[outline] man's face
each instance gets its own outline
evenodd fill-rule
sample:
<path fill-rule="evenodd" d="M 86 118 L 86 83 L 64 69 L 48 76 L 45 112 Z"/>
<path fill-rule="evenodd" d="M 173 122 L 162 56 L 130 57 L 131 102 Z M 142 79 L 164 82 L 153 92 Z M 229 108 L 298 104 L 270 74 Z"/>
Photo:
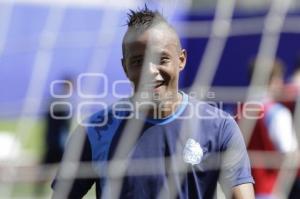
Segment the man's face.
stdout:
<path fill-rule="evenodd" d="M 162 101 L 167 99 L 177 94 L 178 88 L 179 72 L 184 68 L 186 59 L 186 54 L 185 50 L 181 50 L 178 43 L 177 37 L 174 33 L 170 34 L 170 31 L 162 29 L 151 28 L 142 33 L 136 34 L 130 38 L 130 42 L 127 42 L 124 47 L 124 58 L 121 60 L 126 74 L 129 79 L 134 85 L 135 94 L 138 90 L 145 100 L 149 97 L 152 101 L 154 97 L 155 100 Z"/>

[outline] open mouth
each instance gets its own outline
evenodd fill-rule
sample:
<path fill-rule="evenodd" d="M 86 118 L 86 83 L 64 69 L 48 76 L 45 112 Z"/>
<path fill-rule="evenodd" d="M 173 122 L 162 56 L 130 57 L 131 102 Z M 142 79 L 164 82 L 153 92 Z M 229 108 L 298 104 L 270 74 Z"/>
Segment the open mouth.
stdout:
<path fill-rule="evenodd" d="M 143 84 L 145 85 L 145 88 L 150 89 L 156 89 L 160 87 L 165 84 L 165 81 L 161 80 L 160 81 L 156 81 L 148 83 Z"/>

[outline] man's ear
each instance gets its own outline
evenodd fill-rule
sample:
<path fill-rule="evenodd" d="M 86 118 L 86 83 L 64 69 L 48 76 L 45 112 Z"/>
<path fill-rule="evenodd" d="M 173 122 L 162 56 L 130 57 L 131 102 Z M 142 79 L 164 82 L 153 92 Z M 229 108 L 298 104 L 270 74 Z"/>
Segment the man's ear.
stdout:
<path fill-rule="evenodd" d="M 182 71 L 184 68 L 186 64 L 187 54 L 186 50 L 184 49 L 182 49 L 180 53 L 179 58 L 180 63 L 179 64 L 179 71 Z"/>
<path fill-rule="evenodd" d="M 126 65 L 125 59 L 123 58 L 121 58 L 121 62 L 123 67 L 123 69 L 127 77 L 128 77 Z"/>

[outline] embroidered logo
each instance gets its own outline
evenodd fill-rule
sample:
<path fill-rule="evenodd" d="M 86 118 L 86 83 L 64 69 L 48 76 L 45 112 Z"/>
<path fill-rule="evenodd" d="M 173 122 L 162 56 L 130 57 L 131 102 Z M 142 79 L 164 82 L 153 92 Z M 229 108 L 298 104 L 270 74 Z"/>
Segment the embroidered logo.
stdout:
<path fill-rule="evenodd" d="M 187 163 L 189 163 L 193 165 L 198 164 L 200 163 L 203 156 L 203 151 L 199 143 L 197 142 L 193 139 L 189 138 L 186 143 L 183 152 L 183 160 Z"/>

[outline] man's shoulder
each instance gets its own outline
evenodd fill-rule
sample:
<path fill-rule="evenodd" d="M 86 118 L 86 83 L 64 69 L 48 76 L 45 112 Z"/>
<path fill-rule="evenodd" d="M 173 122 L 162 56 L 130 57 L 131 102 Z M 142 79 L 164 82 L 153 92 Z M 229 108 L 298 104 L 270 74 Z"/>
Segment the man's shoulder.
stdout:
<path fill-rule="evenodd" d="M 268 111 L 277 112 L 289 112 L 290 114 L 290 111 L 287 107 L 282 104 L 278 102 L 276 102 L 272 103 L 268 108 Z"/>
<path fill-rule="evenodd" d="M 221 103 L 210 101 L 205 101 L 197 99 L 193 97 L 190 97 L 189 99 L 189 103 L 192 110 L 196 112 L 193 114 L 197 115 L 201 119 L 232 119 L 232 116 L 228 113 L 220 108 Z"/>
<path fill-rule="evenodd" d="M 129 99 L 122 99 L 118 101 L 113 103 L 110 105 L 99 110 L 95 112 L 86 119 L 86 120 L 90 125 L 91 126 L 104 126 L 112 122 L 111 120 L 113 120 L 125 118 L 126 114 L 127 116 L 129 112 L 131 112 L 132 107 L 131 103 Z"/>
<path fill-rule="evenodd" d="M 122 103 L 120 102 L 125 102 L 127 100 L 121 100 L 119 101 L 114 103 L 102 109 L 97 111 L 87 118 L 84 124 L 81 124 L 85 130 L 88 136 L 92 146 L 94 148 L 100 144 L 103 143 L 110 142 L 110 141 L 115 134 L 122 123 L 123 120 L 126 119 L 125 117 L 128 111 L 125 108 L 126 103 Z M 118 108 L 115 107 L 116 103 L 118 107 Z"/>

